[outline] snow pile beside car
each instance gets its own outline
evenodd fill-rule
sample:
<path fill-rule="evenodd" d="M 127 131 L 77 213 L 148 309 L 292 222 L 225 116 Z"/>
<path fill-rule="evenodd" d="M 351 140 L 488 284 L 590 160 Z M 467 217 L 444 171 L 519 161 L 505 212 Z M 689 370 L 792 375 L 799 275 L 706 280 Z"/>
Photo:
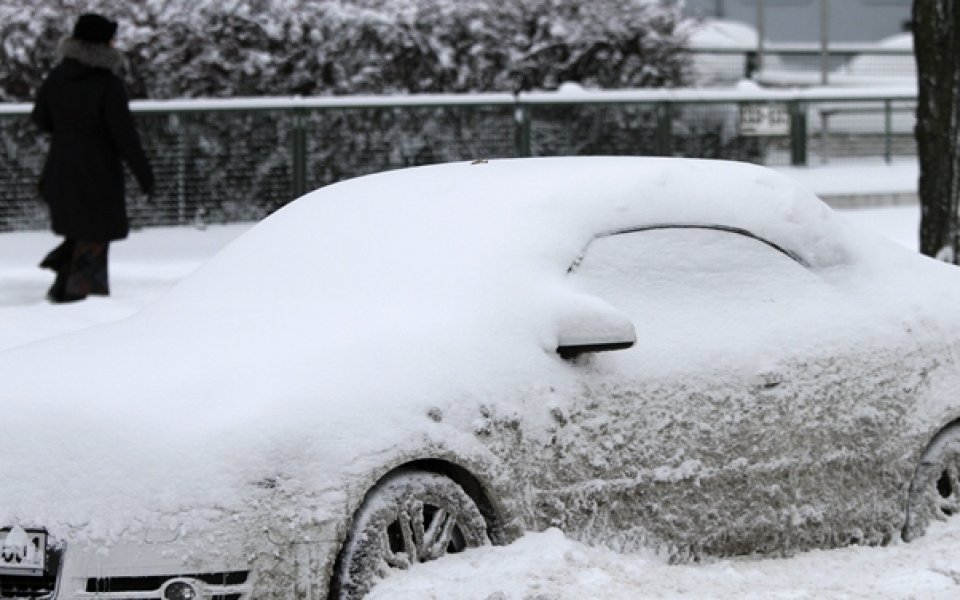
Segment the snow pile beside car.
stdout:
<path fill-rule="evenodd" d="M 627 555 L 576 543 L 555 529 L 527 535 L 510 546 L 480 548 L 461 555 L 449 556 L 394 575 L 380 583 L 369 596 L 370 600 L 557 600 L 580 600 L 587 597 L 611 600 L 710 598 L 714 600 L 767 600 L 771 598 L 867 598 L 893 600 L 921 597 L 933 600 L 950 600 L 956 596 L 955 569 L 949 558 L 960 544 L 960 523 L 953 522 L 931 531 L 925 539 L 913 544 L 900 544 L 883 548 L 855 547 L 805 553 L 792 557 L 766 560 L 748 559 L 724 559 L 696 565 L 667 565 L 661 558 L 648 553 Z"/>

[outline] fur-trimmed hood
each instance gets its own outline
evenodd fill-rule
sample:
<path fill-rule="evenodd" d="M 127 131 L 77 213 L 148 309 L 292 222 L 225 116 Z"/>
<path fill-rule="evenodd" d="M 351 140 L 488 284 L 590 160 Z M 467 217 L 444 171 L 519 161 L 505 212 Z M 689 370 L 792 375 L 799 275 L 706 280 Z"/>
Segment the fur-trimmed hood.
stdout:
<path fill-rule="evenodd" d="M 124 63 L 124 57 L 118 50 L 106 45 L 91 43 L 68 37 L 62 40 L 58 48 L 58 55 L 62 58 L 70 58 L 90 67 L 106 69 L 119 75 Z"/>

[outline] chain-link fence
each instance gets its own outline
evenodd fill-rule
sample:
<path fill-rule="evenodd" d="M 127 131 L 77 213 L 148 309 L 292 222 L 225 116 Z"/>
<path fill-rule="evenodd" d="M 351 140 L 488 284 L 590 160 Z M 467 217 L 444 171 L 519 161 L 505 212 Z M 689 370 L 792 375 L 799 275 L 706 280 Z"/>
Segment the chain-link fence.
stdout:
<path fill-rule="evenodd" d="M 891 161 L 895 156 L 913 155 L 914 95 L 782 92 L 747 93 L 699 90 L 596 92 L 568 90 L 554 93 L 358 98 L 210 100 L 133 103 L 138 125 L 159 182 L 152 198 L 142 197 L 132 179 L 128 183 L 128 204 L 133 226 L 258 220 L 308 190 L 358 175 L 409 166 L 479 158 L 564 155 L 652 155 L 731 159 L 770 165 L 799 165 L 854 158 Z M 0 105 L 0 231 L 44 228 L 47 222 L 45 206 L 37 199 L 36 184 L 48 143 L 29 121 L 29 105 Z"/>

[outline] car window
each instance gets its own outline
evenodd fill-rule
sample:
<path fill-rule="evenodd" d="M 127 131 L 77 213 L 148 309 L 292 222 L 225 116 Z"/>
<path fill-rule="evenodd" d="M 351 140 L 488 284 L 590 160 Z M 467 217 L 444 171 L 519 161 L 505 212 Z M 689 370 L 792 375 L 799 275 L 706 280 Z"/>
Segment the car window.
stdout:
<path fill-rule="evenodd" d="M 736 230 L 663 227 L 602 236 L 593 240 L 569 275 L 572 283 L 581 291 L 600 297 L 630 317 L 638 331 L 637 351 L 658 351 L 671 348 L 683 353 L 720 351 L 732 347 L 746 349 L 770 342 L 771 338 L 797 335 L 817 321 L 817 311 L 830 306 L 832 292 L 822 280 L 788 252 L 767 241 Z"/>

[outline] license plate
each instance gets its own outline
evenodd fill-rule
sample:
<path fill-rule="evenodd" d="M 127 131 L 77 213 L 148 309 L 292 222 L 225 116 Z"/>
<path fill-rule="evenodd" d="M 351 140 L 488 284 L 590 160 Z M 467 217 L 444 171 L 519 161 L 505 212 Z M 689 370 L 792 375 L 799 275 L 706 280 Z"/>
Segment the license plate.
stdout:
<path fill-rule="evenodd" d="M 41 530 L 25 530 L 19 527 L 0 530 L 0 575 L 31 576 L 42 576 L 46 565 L 47 533 Z"/>
<path fill-rule="evenodd" d="M 789 134 L 791 121 L 789 112 L 786 105 L 777 103 L 762 104 L 752 103 L 741 105 L 739 119 L 739 134 L 747 136 L 773 136 Z"/>

